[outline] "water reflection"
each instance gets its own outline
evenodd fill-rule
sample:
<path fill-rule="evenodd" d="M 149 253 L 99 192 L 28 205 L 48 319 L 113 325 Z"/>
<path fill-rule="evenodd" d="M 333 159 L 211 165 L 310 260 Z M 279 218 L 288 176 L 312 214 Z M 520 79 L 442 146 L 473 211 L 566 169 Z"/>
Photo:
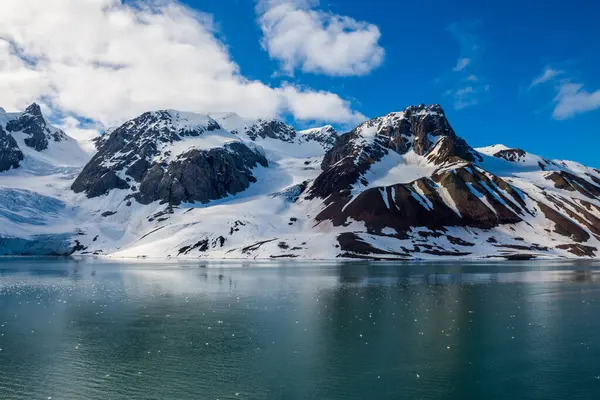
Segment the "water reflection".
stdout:
<path fill-rule="evenodd" d="M 461 398 L 487 399 L 588 398 L 600 388 L 597 360 L 600 355 L 598 269 L 594 264 L 536 263 L 470 264 L 299 263 L 260 263 L 172 263 L 47 259 L 7 259 L 0 261 L 0 399 L 49 398 L 58 399 L 235 398 L 336 399 Z"/>

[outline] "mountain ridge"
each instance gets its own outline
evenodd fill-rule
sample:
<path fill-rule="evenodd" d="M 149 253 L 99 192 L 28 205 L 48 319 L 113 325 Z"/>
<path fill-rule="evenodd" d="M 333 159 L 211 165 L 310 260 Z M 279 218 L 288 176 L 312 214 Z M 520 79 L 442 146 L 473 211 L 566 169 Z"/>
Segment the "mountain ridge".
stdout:
<path fill-rule="evenodd" d="M 454 131 L 440 104 L 418 105 L 366 121 L 342 135 L 329 126 L 300 130 L 275 119 L 248 120 L 233 113 L 200 114 L 166 109 L 144 113 L 108 131 L 95 141 L 97 152 L 86 157 L 74 150 L 73 139 L 49 124 L 35 103 L 22 113 L 1 114 L 0 123 L 0 165 L 10 166 L 0 173 L 0 194 L 15 203 L 29 204 L 28 210 L 39 208 L 40 219 L 18 214 L 15 207 L 0 209 L 5 228 L 0 228 L 0 254 L 91 254 L 118 257 L 245 258 L 363 258 L 380 259 L 507 258 L 511 259 L 597 257 L 600 243 L 600 171 L 575 162 L 547 159 L 520 149 L 497 145 L 474 149 Z M 77 164 L 65 165 L 55 157 L 67 154 L 65 148 L 81 155 Z"/>

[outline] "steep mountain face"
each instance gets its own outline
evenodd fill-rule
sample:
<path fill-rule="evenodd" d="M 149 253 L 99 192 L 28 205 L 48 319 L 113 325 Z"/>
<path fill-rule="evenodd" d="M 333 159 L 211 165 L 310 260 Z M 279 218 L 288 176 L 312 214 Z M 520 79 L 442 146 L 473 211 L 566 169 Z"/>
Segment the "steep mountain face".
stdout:
<path fill-rule="evenodd" d="M 1 125 L 0 127 L 0 172 L 6 171 L 12 168 L 18 168 L 20 161 L 22 161 L 24 156 L 22 152 L 19 148 L 17 143 L 13 136 L 4 131 Z"/>
<path fill-rule="evenodd" d="M 71 187 L 77 193 L 84 192 L 91 198 L 103 195 L 114 189 L 130 189 L 129 196 L 144 204 L 160 201 L 175 205 L 185 202 L 206 202 L 241 192 L 248 188 L 249 184 L 256 181 L 251 170 L 258 165 L 267 166 L 267 160 L 255 149 L 251 149 L 232 134 L 226 131 L 213 119 L 207 116 L 171 111 L 160 111 L 144 114 L 111 131 L 109 137 L 99 143 L 98 152 L 86 166 Z M 279 127 L 266 123 L 262 132 L 259 127 L 253 127 L 253 134 L 267 136 L 281 133 Z"/>
<path fill-rule="evenodd" d="M 419 105 L 364 122 L 341 136 L 330 126 L 299 131 L 278 120 L 249 120 L 232 113 L 205 115 L 168 110 L 145 113 L 105 133 L 95 141 L 97 151 L 85 165 L 61 165 L 57 159 L 68 150 L 75 154 L 71 139 L 49 125 L 34 106 L 19 114 L 0 114 L 0 172 L 0 195 L 7 205 L 0 209 L 0 253 L 107 254 L 117 257 L 300 258 L 382 258 L 389 259 L 476 258 L 597 257 L 600 244 L 600 171 L 569 161 L 551 160 L 500 144 L 475 150 L 456 134 L 439 105 Z"/>
<path fill-rule="evenodd" d="M 180 155 L 164 169 L 163 165 L 156 163 L 145 172 L 141 180 L 139 193 L 133 195 L 141 204 L 149 204 L 157 200 L 171 204 L 178 205 L 182 202 L 198 202 L 205 203 L 244 191 L 256 180 L 252 174 L 252 170 L 259 165 L 267 167 L 268 163 L 265 157 L 258 152 L 252 150 L 242 143 L 233 142 L 225 144 L 222 148 L 203 150 L 194 149 Z"/>

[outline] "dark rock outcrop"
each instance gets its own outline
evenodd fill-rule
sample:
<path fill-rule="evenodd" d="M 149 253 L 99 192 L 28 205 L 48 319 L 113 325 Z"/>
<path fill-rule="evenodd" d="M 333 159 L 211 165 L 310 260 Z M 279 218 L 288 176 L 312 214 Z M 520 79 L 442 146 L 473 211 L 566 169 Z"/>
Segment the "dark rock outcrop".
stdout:
<path fill-rule="evenodd" d="M 270 120 L 264 120 L 260 119 L 246 131 L 247 136 L 253 140 L 260 138 L 269 138 L 281 140 L 287 142 L 293 142 L 297 134 L 294 128 L 280 121 L 272 119 Z"/>
<path fill-rule="evenodd" d="M 124 179 L 118 176 L 117 172 L 123 171 L 137 182 L 141 182 L 153 164 L 152 160 L 157 156 L 169 156 L 161 153 L 161 147 L 180 141 L 183 136 L 199 136 L 205 131 L 218 129 L 219 125 L 214 121 L 209 119 L 205 126 L 197 126 L 192 129 L 188 126 L 178 127 L 176 123 L 177 114 L 163 109 L 163 111 L 147 112 L 115 129 L 110 130 L 95 141 L 98 151 L 78 176 L 72 185 L 72 190 L 78 193 L 84 191 L 89 198 L 107 194 L 111 189 L 126 189 L 130 187 Z"/>
<path fill-rule="evenodd" d="M 538 202 L 538 206 L 547 219 L 555 223 L 554 232 L 564 236 L 569 237 L 576 242 L 585 242 L 591 237 L 586 231 L 577 224 L 557 211 L 542 202 Z"/>
<path fill-rule="evenodd" d="M 505 160 L 513 162 L 517 162 L 521 160 L 526 154 L 527 153 L 523 150 L 514 148 L 515 149 L 504 149 L 497 152 L 492 155 L 495 157 L 505 159 Z"/>
<path fill-rule="evenodd" d="M 113 189 L 128 189 L 130 186 L 126 181 L 117 176 L 114 170 L 97 164 L 92 165 L 88 164 L 84 169 L 84 170 L 75 180 L 71 187 L 71 189 L 78 193 L 85 191 L 88 198 L 97 197 L 106 194 Z"/>
<path fill-rule="evenodd" d="M 598 250 L 596 247 L 582 245 L 580 244 L 563 244 L 556 247 L 559 249 L 565 250 L 577 256 L 582 257 L 595 257 Z"/>
<path fill-rule="evenodd" d="M 238 193 L 248 188 L 250 183 L 257 182 L 250 171 L 258 165 L 267 166 L 267 161 L 265 157 L 240 143 L 231 143 L 222 148 L 216 148 L 208 150 L 192 150 L 179 156 L 176 160 L 166 166 L 159 164 L 154 164 L 146 173 L 135 196 L 140 203 L 147 204 L 157 200 L 171 204 L 179 204 L 183 202 L 200 202 L 204 203 Z"/>
<path fill-rule="evenodd" d="M 11 135 L 4 131 L 0 125 L 0 172 L 6 171 L 12 168 L 18 168 L 24 156 L 17 143 L 15 139 Z"/>

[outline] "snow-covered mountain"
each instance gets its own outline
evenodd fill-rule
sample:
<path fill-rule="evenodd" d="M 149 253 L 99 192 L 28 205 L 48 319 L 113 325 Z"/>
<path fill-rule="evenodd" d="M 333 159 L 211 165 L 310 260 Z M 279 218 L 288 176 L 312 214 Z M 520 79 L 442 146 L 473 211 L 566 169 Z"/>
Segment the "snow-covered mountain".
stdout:
<path fill-rule="evenodd" d="M 170 110 L 148 112 L 109 130 L 94 142 L 98 151 L 89 155 L 77 142 L 49 124 L 35 104 L 22 113 L 0 115 L 0 254 L 102 254 L 120 257 L 293 258 L 331 259 L 338 258 L 392 258 L 396 259 L 467 258 L 597 257 L 600 243 L 600 171 L 574 162 L 551 160 L 501 145 L 475 149 L 455 133 L 439 105 L 415 106 L 364 122 L 346 134 L 339 134 L 330 126 L 299 131 L 278 120 L 249 120 L 232 113 L 206 115 Z"/>

